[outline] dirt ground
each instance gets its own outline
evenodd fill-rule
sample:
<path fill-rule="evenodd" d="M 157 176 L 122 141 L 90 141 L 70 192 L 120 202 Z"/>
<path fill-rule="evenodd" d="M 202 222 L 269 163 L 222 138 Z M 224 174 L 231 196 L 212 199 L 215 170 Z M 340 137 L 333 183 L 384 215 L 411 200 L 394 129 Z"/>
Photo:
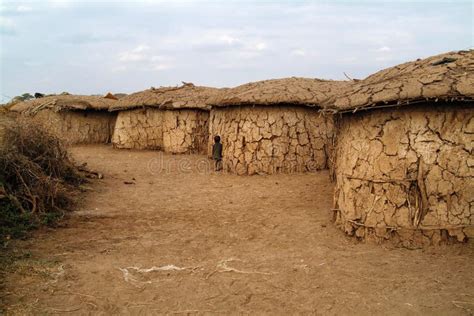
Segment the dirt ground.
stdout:
<path fill-rule="evenodd" d="M 469 315 L 474 313 L 474 243 L 421 250 L 400 249 L 385 245 L 363 244 L 346 237 L 331 223 L 332 189 L 327 173 L 261 176 L 238 176 L 211 172 L 206 157 L 169 155 L 148 151 L 119 151 L 106 146 L 82 146 L 71 149 L 75 159 L 104 174 L 104 179 L 92 182 L 78 209 L 56 229 L 44 229 L 34 233 L 34 238 L 10 243 L 8 247 L 16 249 L 17 260 L 4 273 L 1 300 L 5 314 L 224 314 L 231 313 L 304 314 Z"/>

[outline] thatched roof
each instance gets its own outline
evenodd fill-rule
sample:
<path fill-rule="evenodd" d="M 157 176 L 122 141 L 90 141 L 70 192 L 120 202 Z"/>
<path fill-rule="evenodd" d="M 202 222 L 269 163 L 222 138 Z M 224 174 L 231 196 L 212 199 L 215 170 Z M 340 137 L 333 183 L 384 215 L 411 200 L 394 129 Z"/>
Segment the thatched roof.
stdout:
<path fill-rule="evenodd" d="M 41 98 L 20 102 L 13 105 L 10 110 L 17 112 L 23 112 L 33 114 L 45 108 L 55 110 L 53 111 L 72 110 L 108 110 L 111 106 L 117 102 L 117 101 L 98 96 L 68 95 L 54 95 L 52 96 L 48 96 Z"/>
<path fill-rule="evenodd" d="M 104 96 L 104 98 L 114 100 L 118 100 L 118 97 L 113 94 L 109 92 Z"/>
<path fill-rule="evenodd" d="M 197 86 L 191 83 L 185 83 L 179 87 L 167 87 L 153 88 L 128 95 L 118 100 L 116 104 L 110 108 L 110 111 L 128 110 L 140 107 L 154 107 L 162 109 L 200 109 L 209 110 L 208 99 L 215 94 L 219 93 L 220 89 L 207 87 Z"/>
<path fill-rule="evenodd" d="M 442 54 L 406 63 L 380 71 L 360 81 L 355 82 L 341 93 L 326 101 L 327 106 L 341 112 L 377 107 L 398 106 L 420 102 L 433 101 L 474 100 L 474 50 L 469 50 Z"/>
<path fill-rule="evenodd" d="M 213 106 L 217 107 L 247 105 L 272 105 L 283 104 L 300 105 L 320 107 L 321 103 L 325 100 L 340 92 L 343 88 L 351 83 L 347 81 L 339 81 L 292 77 L 290 78 L 276 79 L 266 80 L 244 84 L 227 90 L 210 99 L 209 103 Z"/>

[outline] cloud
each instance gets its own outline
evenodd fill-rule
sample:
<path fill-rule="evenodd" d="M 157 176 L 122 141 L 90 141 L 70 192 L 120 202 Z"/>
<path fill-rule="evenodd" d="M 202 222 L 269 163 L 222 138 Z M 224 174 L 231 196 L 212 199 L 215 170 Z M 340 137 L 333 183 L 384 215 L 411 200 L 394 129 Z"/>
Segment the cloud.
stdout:
<path fill-rule="evenodd" d="M 5 1 L 2 4 L 0 0 L 0 12 L 2 16 L 16 16 L 27 13 L 33 11 L 33 10 L 32 6 L 25 4 L 17 4 L 13 2 L 9 2 Z"/>
<path fill-rule="evenodd" d="M 267 48 L 267 44 L 264 42 L 260 42 L 255 45 L 255 49 L 258 51 L 262 51 L 266 49 Z"/>
<path fill-rule="evenodd" d="M 25 61 L 23 64 L 28 67 L 39 67 L 43 65 L 41 62 L 35 61 Z"/>
<path fill-rule="evenodd" d="M 17 33 L 17 27 L 15 22 L 10 18 L 0 16 L 0 34 L 5 35 L 16 35 Z"/>
<path fill-rule="evenodd" d="M 295 49 L 290 52 L 291 54 L 291 55 L 295 56 L 299 56 L 301 57 L 306 56 L 307 53 L 306 52 L 304 49 Z"/>
<path fill-rule="evenodd" d="M 232 30 L 227 31 L 227 30 L 200 29 L 198 30 L 185 30 L 180 34 L 177 35 L 178 42 L 185 44 L 190 43 L 192 49 L 203 51 L 222 51 L 236 49 L 242 46 L 243 42 L 236 33 L 238 33 Z"/>
<path fill-rule="evenodd" d="M 392 56 L 377 56 L 379 57 L 375 57 L 375 61 L 381 63 L 386 63 L 394 60 L 394 57 Z"/>
<path fill-rule="evenodd" d="M 338 58 L 334 61 L 338 63 L 340 64 L 347 65 L 354 65 L 360 63 L 360 61 L 358 57 L 354 56 L 344 56 L 340 58 Z"/>
<path fill-rule="evenodd" d="M 231 86 L 250 81 L 283 76 L 306 76 L 344 80 L 343 71 L 358 79 L 384 67 L 450 50 L 462 49 L 472 45 L 472 4 L 461 1 L 429 6 L 419 1 L 386 1 L 380 6 L 376 0 L 352 1 L 283 1 L 272 2 L 232 1 L 226 2 L 183 0 L 177 4 L 172 0 L 128 1 L 123 2 L 108 0 L 32 0 L 0 1 L 0 28 L 3 46 L 0 50 L 3 77 L 11 79 L 0 84 L 3 93 L 10 95 L 23 90 L 48 89 L 91 91 L 114 88 L 129 91 L 154 84 L 167 85 L 185 80 L 220 86 Z M 92 80 L 73 80 L 70 76 L 80 66 L 82 75 Z M 57 80 L 48 85 L 39 83 L 46 72 Z M 28 76 L 16 76 L 22 72 L 28 72 Z M 44 65 L 35 67 L 37 61 Z"/>
<path fill-rule="evenodd" d="M 68 8 L 74 5 L 76 1 L 72 0 L 47 0 L 46 2 L 49 7 L 56 8 Z M 83 1 L 86 2 L 88 1 Z"/>
<path fill-rule="evenodd" d="M 221 42 L 227 43 L 228 45 L 232 45 L 236 43 L 239 43 L 240 41 L 239 39 L 229 35 L 225 34 L 223 35 L 222 35 L 217 39 Z"/>
<path fill-rule="evenodd" d="M 374 59 L 376 63 L 384 65 L 388 65 L 391 61 L 392 62 L 396 61 L 395 55 L 390 47 L 385 45 L 380 47 L 375 50 Z"/>
<path fill-rule="evenodd" d="M 165 58 L 167 57 L 160 55 L 153 55 L 155 56 L 151 56 L 151 61 L 154 62 L 159 62 L 167 59 Z"/>
<path fill-rule="evenodd" d="M 151 48 L 147 45 L 140 45 L 138 46 L 132 50 L 132 52 L 137 53 L 141 53 L 146 51 L 150 49 Z"/>
<path fill-rule="evenodd" d="M 377 52 L 390 52 L 391 50 L 391 48 L 387 46 L 383 46 L 379 48 L 378 47 Z"/>
<path fill-rule="evenodd" d="M 175 59 L 176 58 L 167 56 L 159 55 L 155 55 L 150 58 L 150 62 L 151 66 L 154 70 L 160 71 L 175 68 Z"/>
<path fill-rule="evenodd" d="M 87 33 L 81 32 L 83 33 L 68 34 L 64 34 L 58 37 L 58 40 L 63 43 L 74 45 L 93 44 L 97 44 L 111 42 L 122 42 L 128 40 L 129 38 L 128 36 L 121 34 L 107 34 Z"/>
<path fill-rule="evenodd" d="M 145 59 L 145 57 L 143 54 L 131 52 L 123 52 L 119 54 L 119 61 L 124 62 L 132 62 L 141 61 Z"/>
<path fill-rule="evenodd" d="M 163 55 L 156 54 L 154 53 L 156 50 L 145 44 L 141 44 L 130 50 L 119 53 L 118 57 L 118 61 L 122 63 L 128 64 L 127 66 L 123 65 L 114 67 L 115 71 L 122 71 L 127 69 L 150 70 L 154 70 L 158 71 L 167 70 L 173 68 L 175 64 L 174 62 L 175 58 Z"/>
<path fill-rule="evenodd" d="M 149 50 L 149 46 L 145 45 L 140 45 L 129 51 L 125 51 L 120 53 L 119 56 L 119 61 L 124 62 L 131 62 L 144 61 L 144 60 L 148 59 L 148 57 L 146 53 L 147 50 Z"/>
<path fill-rule="evenodd" d="M 161 63 L 156 65 L 153 68 L 153 69 L 158 71 L 165 70 L 173 68 L 174 67 L 170 64 Z"/>
<path fill-rule="evenodd" d="M 29 12 L 33 11 L 33 8 L 31 6 L 25 5 L 19 5 L 16 9 L 16 11 L 22 13 Z"/>
<path fill-rule="evenodd" d="M 127 66 L 123 65 L 116 65 L 111 68 L 112 72 L 123 72 L 128 70 Z"/>

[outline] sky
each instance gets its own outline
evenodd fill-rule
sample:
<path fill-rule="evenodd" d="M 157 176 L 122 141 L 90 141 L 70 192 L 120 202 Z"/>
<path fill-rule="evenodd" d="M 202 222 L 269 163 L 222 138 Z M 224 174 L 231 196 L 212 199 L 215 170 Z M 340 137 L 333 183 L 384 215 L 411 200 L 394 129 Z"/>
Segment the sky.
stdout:
<path fill-rule="evenodd" d="M 179 85 L 183 81 L 205 86 L 230 87 L 253 81 L 294 76 L 329 79 L 363 78 L 376 71 L 408 61 L 450 51 L 474 48 L 474 1 L 457 0 L 431 1 L 384 0 L 338 1 L 231 1 L 174 1 L 152 0 L 130 1 L 45 0 L 39 1 L 14 1 L 0 0 L 0 102 L 6 102 L 12 97 L 26 92 L 59 93 L 65 91 L 78 94 L 130 93 L 152 87 Z"/>

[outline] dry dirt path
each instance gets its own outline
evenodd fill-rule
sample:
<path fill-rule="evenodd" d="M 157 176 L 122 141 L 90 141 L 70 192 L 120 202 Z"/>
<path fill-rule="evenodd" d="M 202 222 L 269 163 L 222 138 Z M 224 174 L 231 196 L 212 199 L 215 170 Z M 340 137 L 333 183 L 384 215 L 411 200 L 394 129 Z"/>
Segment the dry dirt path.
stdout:
<path fill-rule="evenodd" d="M 370 314 L 407 315 L 413 314 L 468 315 L 474 312 L 474 248 L 472 244 L 425 250 L 394 249 L 387 246 L 361 244 L 347 238 L 331 224 L 332 188 L 327 173 L 244 177 L 201 171 L 206 160 L 200 156 L 160 156 L 158 152 L 117 151 L 105 146 L 84 146 L 71 149 L 75 159 L 103 172 L 106 178 L 94 182 L 79 208 L 60 228 L 36 232 L 34 238 L 16 243 L 20 258 L 7 274 L 2 296 L 7 314 L 35 313 L 40 314 L 157 314 L 298 313 L 366 315 Z M 168 168 L 167 172 L 158 172 L 160 167 Z"/>

